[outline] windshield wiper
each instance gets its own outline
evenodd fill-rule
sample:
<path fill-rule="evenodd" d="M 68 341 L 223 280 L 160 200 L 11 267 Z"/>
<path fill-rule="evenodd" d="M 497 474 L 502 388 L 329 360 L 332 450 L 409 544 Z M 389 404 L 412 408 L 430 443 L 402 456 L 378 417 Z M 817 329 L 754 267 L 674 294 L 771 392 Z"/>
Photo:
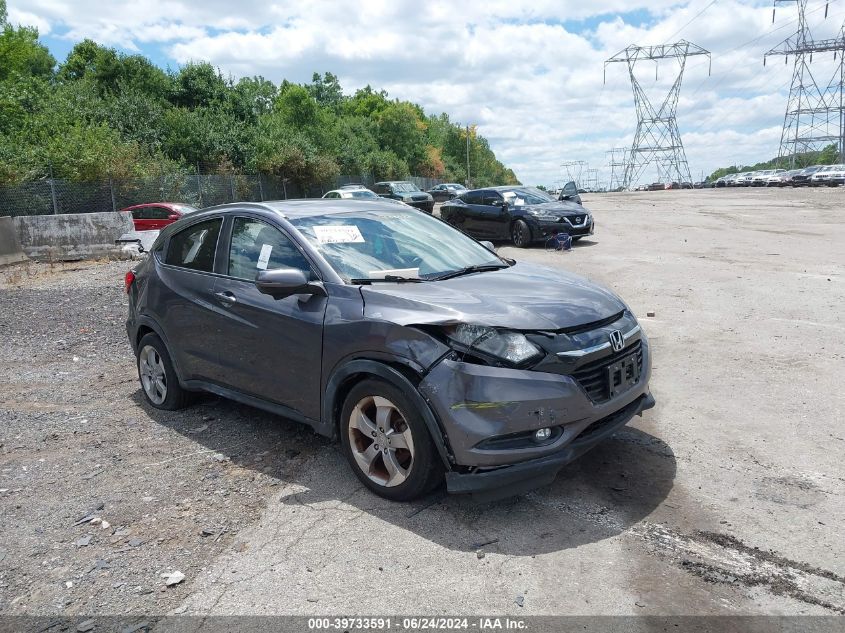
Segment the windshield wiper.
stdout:
<path fill-rule="evenodd" d="M 444 280 L 473 273 L 487 271 L 498 270 L 509 267 L 509 264 L 499 263 L 494 264 L 486 264 L 469 266 L 456 270 L 447 272 L 431 279 L 434 281 Z"/>
<path fill-rule="evenodd" d="M 361 284 L 368 285 L 374 283 L 384 282 L 399 283 L 407 282 L 412 283 L 417 283 L 427 281 L 427 280 L 419 278 L 412 278 L 395 275 L 386 275 L 382 278 L 356 278 L 350 279 L 350 283 L 355 284 Z"/>

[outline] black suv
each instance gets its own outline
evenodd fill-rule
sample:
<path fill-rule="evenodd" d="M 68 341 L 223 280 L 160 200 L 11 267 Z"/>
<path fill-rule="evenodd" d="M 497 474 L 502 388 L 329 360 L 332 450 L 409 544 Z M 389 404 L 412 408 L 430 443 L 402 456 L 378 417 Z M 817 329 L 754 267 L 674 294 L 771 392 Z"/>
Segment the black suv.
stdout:
<path fill-rule="evenodd" d="M 434 199 L 430 194 L 419 189 L 416 185 L 411 182 L 405 181 L 387 181 L 376 183 L 373 188 L 375 192 L 381 197 L 400 201 L 429 213 L 433 213 Z"/>
<path fill-rule="evenodd" d="M 136 357 L 142 392 L 150 406 L 170 410 L 189 405 L 193 391 L 208 391 L 309 425 L 318 433 L 339 439 L 351 468 L 366 487 L 387 499 L 404 500 L 419 496 L 445 480 L 449 491 L 501 496 L 549 483 L 560 469 L 655 403 L 648 389 L 651 363 L 648 340 L 630 309 L 612 292 L 570 273 L 506 259 L 435 217 L 410 211 L 398 212 L 396 204 L 385 200 L 296 200 L 264 203 L 236 203 L 194 213 L 162 230 L 146 259 L 125 277 L 129 300 L 127 333 Z"/>

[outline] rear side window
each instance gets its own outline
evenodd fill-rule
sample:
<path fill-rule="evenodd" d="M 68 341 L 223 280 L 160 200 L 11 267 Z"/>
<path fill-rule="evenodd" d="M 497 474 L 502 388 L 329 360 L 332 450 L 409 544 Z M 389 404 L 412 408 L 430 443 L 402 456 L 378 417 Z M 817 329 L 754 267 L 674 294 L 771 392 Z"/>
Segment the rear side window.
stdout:
<path fill-rule="evenodd" d="M 166 257 L 165 263 L 171 265 L 200 271 L 213 272 L 215 252 L 222 222 L 221 218 L 216 218 L 195 224 L 177 233 L 171 237 Z"/>
<path fill-rule="evenodd" d="M 459 197 L 467 204 L 482 204 L 482 197 L 481 192 L 477 191 L 468 192 Z"/>
<path fill-rule="evenodd" d="M 151 219 L 157 219 L 161 220 L 165 219 L 169 219 L 169 217 L 172 212 L 168 209 L 161 207 L 152 207 L 148 209 L 149 216 L 147 216 Z"/>
<path fill-rule="evenodd" d="M 249 218 L 239 217 L 234 220 L 228 266 L 228 274 L 235 278 L 253 281 L 260 270 L 271 270 L 283 268 L 291 268 L 309 272 L 311 267 L 308 262 L 290 239 L 278 229 L 262 221 Z"/>

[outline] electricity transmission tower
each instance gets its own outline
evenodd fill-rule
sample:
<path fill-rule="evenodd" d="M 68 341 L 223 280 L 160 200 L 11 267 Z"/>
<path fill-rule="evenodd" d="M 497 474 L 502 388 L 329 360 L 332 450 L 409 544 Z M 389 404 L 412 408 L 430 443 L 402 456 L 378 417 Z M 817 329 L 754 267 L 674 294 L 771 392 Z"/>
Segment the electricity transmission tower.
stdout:
<path fill-rule="evenodd" d="M 582 173 L 588 165 L 585 161 L 577 160 L 573 161 L 567 161 L 561 164 L 566 172 L 567 180 L 574 181 L 577 187 L 581 189 L 581 177 Z"/>
<path fill-rule="evenodd" d="M 584 188 L 590 191 L 594 191 L 598 190 L 599 186 L 599 169 L 586 169 L 586 177 L 584 183 Z"/>
<path fill-rule="evenodd" d="M 845 23 L 836 38 L 821 40 L 813 40 L 808 27 L 805 13 L 809 0 L 774 0 L 773 19 L 777 5 L 786 2 L 797 3 L 799 23 L 797 32 L 779 45 L 764 54 L 764 65 L 769 56 L 784 55 L 786 64 L 790 55 L 794 57 L 793 74 L 778 153 L 779 163 L 794 168 L 797 154 L 821 149 L 832 142 L 837 145 L 841 162 L 845 162 L 845 104 L 842 99 L 845 92 Z M 835 69 L 829 83 L 819 83 L 810 66 L 814 54 L 833 52 Z M 825 18 L 828 12 L 825 6 Z"/>
<path fill-rule="evenodd" d="M 646 167 L 652 163 L 656 164 L 660 181 L 691 182 L 691 176 L 676 120 L 677 104 L 687 58 L 699 55 L 710 56 L 710 52 L 685 40 L 671 44 L 641 47 L 632 45 L 605 61 L 605 74 L 608 63 L 623 62 L 627 64 L 637 113 L 637 126 L 627 163 L 624 167 L 622 185 L 625 189 L 637 182 Z M 679 66 L 675 80 L 659 107 L 655 108 L 635 75 L 635 67 L 638 62 L 646 60 L 655 62 L 655 79 L 657 70 L 657 62 L 662 59 L 678 59 Z"/>
<path fill-rule="evenodd" d="M 608 189 L 610 192 L 623 187 L 623 179 L 625 168 L 627 164 L 628 148 L 613 148 L 606 152 L 608 159 L 607 165 L 610 167 L 610 179 Z"/>

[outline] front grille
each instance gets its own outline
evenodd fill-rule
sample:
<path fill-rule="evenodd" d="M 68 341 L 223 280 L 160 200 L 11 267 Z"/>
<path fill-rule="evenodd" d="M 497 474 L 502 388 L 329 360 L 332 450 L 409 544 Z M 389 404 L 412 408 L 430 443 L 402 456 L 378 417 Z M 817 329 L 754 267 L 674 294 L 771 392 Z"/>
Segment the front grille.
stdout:
<path fill-rule="evenodd" d="M 641 339 L 637 341 L 619 352 L 589 363 L 580 368 L 571 374 L 593 401 L 599 403 L 606 402 L 610 397 L 610 386 L 608 382 L 608 374 L 607 370 L 609 366 L 627 357 L 635 354 L 640 375 L 643 367 L 643 353 Z"/>

